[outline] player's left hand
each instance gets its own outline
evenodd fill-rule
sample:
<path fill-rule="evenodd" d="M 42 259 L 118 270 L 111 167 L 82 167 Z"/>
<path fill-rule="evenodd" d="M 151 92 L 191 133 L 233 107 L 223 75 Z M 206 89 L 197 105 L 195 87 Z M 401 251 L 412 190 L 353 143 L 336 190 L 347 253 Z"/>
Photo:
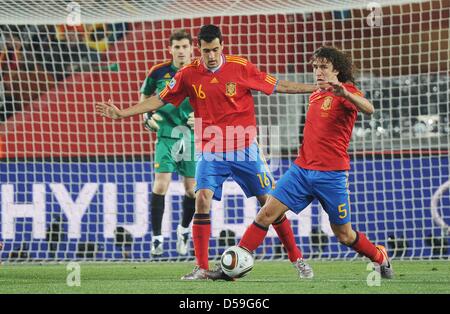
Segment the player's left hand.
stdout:
<path fill-rule="evenodd" d="M 342 83 L 338 82 L 329 82 L 327 83 L 331 86 L 329 88 L 328 86 L 328 91 L 334 92 L 333 93 L 337 96 L 342 97 L 346 97 L 349 93 L 343 85 Z"/>
<path fill-rule="evenodd" d="M 195 121 L 194 112 L 191 112 L 188 117 L 187 124 L 191 129 L 194 129 L 195 123 Z"/>

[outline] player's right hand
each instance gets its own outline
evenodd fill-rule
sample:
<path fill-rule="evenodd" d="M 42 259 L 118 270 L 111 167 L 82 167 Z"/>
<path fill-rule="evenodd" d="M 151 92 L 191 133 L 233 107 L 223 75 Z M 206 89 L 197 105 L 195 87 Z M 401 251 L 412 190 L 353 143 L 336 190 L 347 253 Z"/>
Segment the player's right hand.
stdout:
<path fill-rule="evenodd" d="M 159 114 L 150 112 L 148 112 L 143 114 L 144 126 L 147 130 L 156 132 L 157 131 L 158 131 L 160 127 L 159 128 L 158 122 L 163 120 L 163 119 Z"/>
<path fill-rule="evenodd" d="M 121 111 L 119 108 L 112 104 L 112 100 L 110 98 L 108 102 L 109 103 L 97 103 L 96 106 L 96 113 L 104 117 L 108 117 L 112 119 L 118 119 L 122 118 Z"/>

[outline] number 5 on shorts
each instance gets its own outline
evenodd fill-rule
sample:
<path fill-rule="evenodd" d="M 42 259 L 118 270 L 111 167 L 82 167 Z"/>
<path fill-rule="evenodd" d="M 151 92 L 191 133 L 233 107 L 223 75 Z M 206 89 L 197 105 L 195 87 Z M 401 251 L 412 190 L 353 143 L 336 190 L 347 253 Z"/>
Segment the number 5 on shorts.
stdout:
<path fill-rule="evenodd" d="M 342 205 L 341 203 L 338 207 L 339 214 L 339 218 L 342 219 L 346 218 L 348 213 L 346 207 L 345 209 L 346 204 L 344 202 Z"/>

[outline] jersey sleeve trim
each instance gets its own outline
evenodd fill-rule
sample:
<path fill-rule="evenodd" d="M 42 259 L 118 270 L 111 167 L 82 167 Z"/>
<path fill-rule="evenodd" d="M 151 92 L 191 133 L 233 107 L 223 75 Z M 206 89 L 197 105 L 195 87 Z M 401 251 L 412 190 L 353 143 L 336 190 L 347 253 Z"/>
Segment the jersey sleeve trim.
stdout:
<path fill-rule="evenodd" d="M 148 72 L 147 76 L 151 76 L 154 72 L 162 67 L 166 66 L 170 66 L 172 62 L 171 60 L 167 61 L 166 61 L 162 63 L 157 64 L 150 68 L 150 70 Z"/>
<path fill-rule="evenodd" d="M 270 84 L 275 85 L 277 84 L 277 79 L 274 77 L 268 74 L 266 74 L 266 76 L 265 81 Z"/>
<path fill-rule="evenodd" d="M 247 65 L 248 61 L 247 59 L 241 57 L 229 55 L 226 55 L 225 58 L 226 62 L 235 63 L 245 66 Z"/>
<path fill-rule="evenodd" d="M 163 102 L 164 100 L 163 98 L 167 95 L 169 91 L 169 87 L 167 86 L 159 93 L 159 97 Z"/>

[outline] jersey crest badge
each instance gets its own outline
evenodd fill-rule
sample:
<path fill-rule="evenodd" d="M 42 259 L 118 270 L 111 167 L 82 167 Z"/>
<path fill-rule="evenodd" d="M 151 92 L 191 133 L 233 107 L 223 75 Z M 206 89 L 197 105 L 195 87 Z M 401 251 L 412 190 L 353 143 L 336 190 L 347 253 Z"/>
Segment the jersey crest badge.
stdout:
<path fill-rule="evenodd" d="M 169 88 L 172 89 L 174 89 L 172 88 L 176 85 L 176 81 L 175 78 L 172 78 L 172 79 L 169 84 Z"/>
<path fill-rule="evenodd" d="M 227 84 L 226 82 L 226 95 L 230 97 L 232 97 L 236 95 L 236 83 L 232 82 L 228 82 Z"/>
<path fill-rule="evenodd" d="M 166 73 L 164 76 L 165 79 L 170 79 L 171 77 L 170 73 Z"/>
<path fill-rule="evenodd" d="M 331 108 L 331 106 L 333 99 L 334 98 L 329 96 L 325 98 L 321 106 L 321 109 L 325 111 L 330 110 Z"/>

